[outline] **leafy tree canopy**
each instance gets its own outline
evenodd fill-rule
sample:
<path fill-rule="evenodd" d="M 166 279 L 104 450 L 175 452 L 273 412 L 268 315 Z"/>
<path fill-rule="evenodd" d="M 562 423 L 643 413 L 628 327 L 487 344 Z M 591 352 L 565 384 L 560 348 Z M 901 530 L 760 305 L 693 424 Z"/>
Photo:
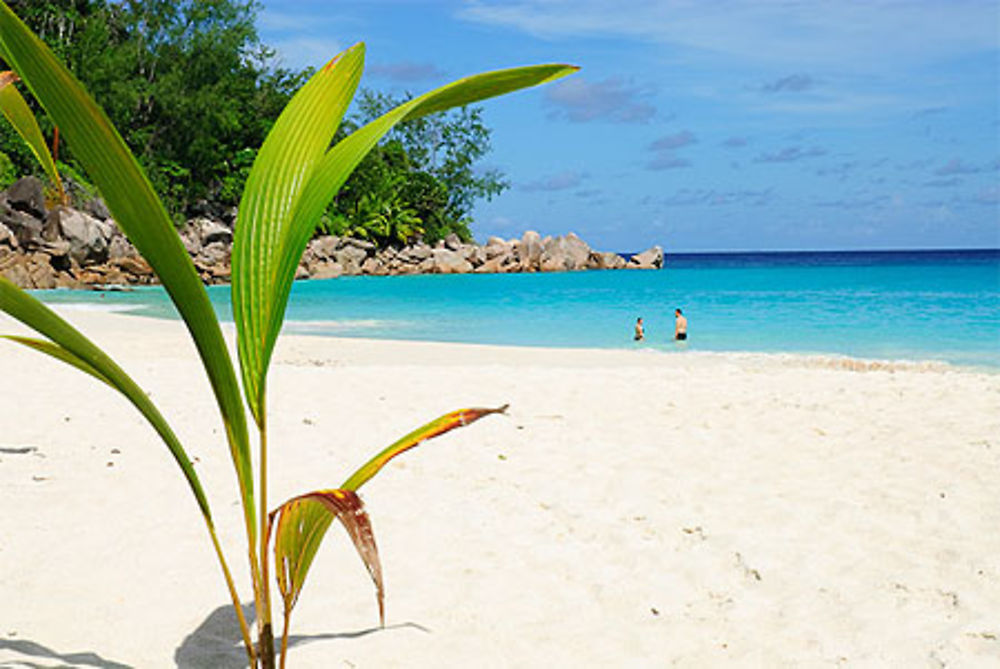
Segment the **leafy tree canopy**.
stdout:
<path fill-rule="evenodd" d="M 461 108 L 421 118 L 396 126 L 389 138 L 400 142 L 415 167 L 439 180 L 448 191 L 447 215 L 454 220 L 462 220 L 468 217 L 475 201 L 482 198 L 491 199 L 509 186 L 497 169 L 475 170 L 475 164 L 490 151 L 490 131 L 482 119 L 482 108 L 466 106 Z M 360 95 L 356 119 L 359 123 L 371 120 L 410 99 L 412 95 L 401 98 L 365 89 Z"/>
<path fill-rule="evenodd" d="M 481 198 L 490 199 L 509 186 L 497 170 L 478 170 L 475 165 L 490 149 L 490 131 L 482 119 L 482 108 L 464 107 L 421 118 L 396 126 L 383 144 L 366 157 L 329 209 L 326 227 L 331 232 L 371 239 L 382 244 L 401 244 L 418 237 L 432 243 L 454 232 L 465 241 L 471 239 L 469 225 L 473 204 Z M 357 99 L 357 111 L 343 123 L 342 135 L 352 131 L 409 99 L 363 89 Z"/>
<path fill-rule="evenodd" d="M 134 152 L 171 209 L 181 218 L 207 199 L 219 209 L 235 206 L 260 144 L 291 95 L 310 74 L 275 67 L 272 52 L 260 40 L 254 23 L 260 6 L 253 0 L 13 0 L 10 7 L 60 56 L 102 106 Z M 328 231 L 371 239 L 380 244 L 404 243 L 418 237 L 433 242 L 453 232 L 468 240 L 472 207 L 479 198 L 491 198 L 508 186 L 497 170 L 476 170 L 476 164 L 489 150 L 490 129 L 483 122 L 481 108 L 467 107 L 401 124 L 359 167 L 330 208 L 324 226 Z M 0 149 L 11 164 L 0 177 L 8 180 L 10 171 L 25 173 L 35 170 L 34 160 L 8 125 L 0 124 Z M 351 130 L 404 101 L 383 93 L 363 90 L 354 116 L 344 123 Z M 73 166 L 72 156 L 59 146 L 56 157 Z M 50 138 L 53 130 L 43 114 L 38 117 Z"/>

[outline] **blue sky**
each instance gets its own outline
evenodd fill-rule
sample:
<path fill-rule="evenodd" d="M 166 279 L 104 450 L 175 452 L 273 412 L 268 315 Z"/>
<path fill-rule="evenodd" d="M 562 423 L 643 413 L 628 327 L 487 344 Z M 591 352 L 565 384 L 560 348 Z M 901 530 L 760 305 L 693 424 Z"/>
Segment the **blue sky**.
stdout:
<path fill-rule="evenodd" d="M 486 70 L 544 62 L 570 62 L 582 71 L 555 84 L 484 102 L 486 123 L 493 129 L 493 149 L 484 162 L 505 172 L 513 187 L 475 210 L 474 235 L 512 237 L 532 228 L 545 235 L 573 231 L 600 249 L 630 251 L 658 244 L 668 251 L 722 250 L 1000 247 L 1000 4 L 994 0 L 899 1 L 809 0 L 645 0 L 637 3 L 590 0 L 347 1 L 264 0 L 258 30 L 289 67 L 318 66 L 357 40 L 368 43 L 367 69 L 362 85 L 381 90 L 418 94 L 456 78 Z"/>

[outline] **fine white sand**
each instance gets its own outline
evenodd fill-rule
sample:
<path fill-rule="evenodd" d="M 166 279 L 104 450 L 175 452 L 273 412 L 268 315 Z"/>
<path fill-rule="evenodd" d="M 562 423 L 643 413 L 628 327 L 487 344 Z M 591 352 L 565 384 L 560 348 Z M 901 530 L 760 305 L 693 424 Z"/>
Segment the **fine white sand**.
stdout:
<path fill-rule="evenodd" d="M 271 506 L 299 492 L 336 486 L 369 455 L 414 427 L 453 408 L 510 404 L 509 416 L 490 417 L 401 456 L 363 490 L 381 551 L 387 587 L 387 628 L 378 629 L 374 591 L 341 528 L 332 528 L 293 617 L 291 667 L 591 667 L 736 666 L 971 667 L 1000 665 L 1000 374 L 920 365 L 864 370 L 807 358 L 628 351 L 546 350 L 290 337 L 281 340 L 271 376 Z M 165 448 L 137 413 L 117 394 L 75 370 L 7 342 L 0 342 L 0 667 L 239 667 L 243 660 L 221 578 L 196 507 Z M 209 387 L 180 324 L 110 314 L 68 312 L 68 317 L 114 356 L 150 394 L 177 429 L 207 487 L 243 597 L 250 600 L 235 483 Z M 24 332 L 4 317 L 0 332 Z"/>

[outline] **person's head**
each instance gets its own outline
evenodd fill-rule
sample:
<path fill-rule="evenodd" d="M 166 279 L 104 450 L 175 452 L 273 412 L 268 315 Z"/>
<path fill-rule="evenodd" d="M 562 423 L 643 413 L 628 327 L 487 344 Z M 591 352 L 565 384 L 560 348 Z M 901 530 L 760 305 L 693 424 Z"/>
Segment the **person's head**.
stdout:
<path fill-rule="evenodd" d="M 676 308 L 675 311 L 675 315 L 678 316 L 682 315 L 682 311 L 680 308 Z"/>
<path fill-rule="evenodd" d="M 640 316 L 638 319 L 637 317 L 637 324 L 642 324 L 643 320 Z"/>

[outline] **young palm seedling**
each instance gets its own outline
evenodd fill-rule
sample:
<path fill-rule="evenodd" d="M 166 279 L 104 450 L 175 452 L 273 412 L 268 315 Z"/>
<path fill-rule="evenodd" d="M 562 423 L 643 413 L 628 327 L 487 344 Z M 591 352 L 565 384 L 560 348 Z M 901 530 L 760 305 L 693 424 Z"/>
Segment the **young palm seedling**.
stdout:
<path fill-rule="evenodd" d="M 269 551 L 273 549 L 274 571 L 283 605 L 284 621 L 280 658 L 285 665 L 289 618 L 324 534 L 335 519 L 345 527 L 374 581 L 381 618 L 384 604 L 381 569 L 369 519 L 357 490 L 395 456 L 435 436 L 505 409 L 466 409 L 449 413 L 408 434 L 367 462 L 337 488 L 304 493 L 270 510 L 267 496 L 269 446 L 266 394 L 268 368 L 283 321 L 296 268 L 323 210 L 364 156 L 399 122 L 557 79 L 576 69 L 565 65 L 541 65 L 491 72 L 463 79 L 406 102 L 366 125 L 331 148 L 332 139 L 358 85 L 363 66 L 364 46 L 359 44 L 342 53 L 317 72 L 290 101 L 263 144 L 249 176 L 237 217 L 233 253 L 232 295 L 242 390 L 207 294 L 164 207 L 133 156 L 102 111 L 48 48 L 26 28 L 5 3 L 0 2 L 0 55 L 59 128 L 74 155 L 98 187 L 120 228 L 154 269 L 192 337 L 218 405 L 239 487 L 256 615 L 256 643 L 241 610 L 238 594 L 220 544 L 208 499 L 180 441 L 151 400 L 115 362 L 75 328 L 31 296 L 0 276 L 0 309 L 40 334 L 42 338 L 11 336 L 5 337 L 72 365 L 119 391 L 139 410 L 168 447 L 194 495 L 217 556 L 238 620 L 250 667 L 271 667 L 276 663 L 272 624 Z M 256 426 L 259 463 L 254 472 L 244 400 Z"/>

